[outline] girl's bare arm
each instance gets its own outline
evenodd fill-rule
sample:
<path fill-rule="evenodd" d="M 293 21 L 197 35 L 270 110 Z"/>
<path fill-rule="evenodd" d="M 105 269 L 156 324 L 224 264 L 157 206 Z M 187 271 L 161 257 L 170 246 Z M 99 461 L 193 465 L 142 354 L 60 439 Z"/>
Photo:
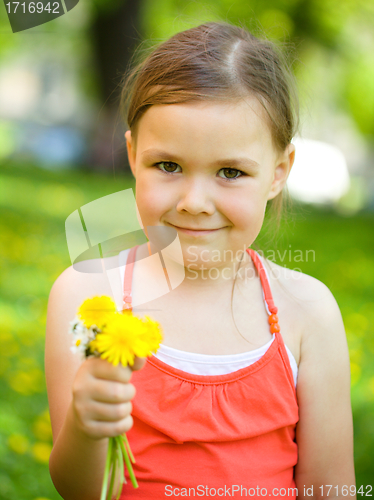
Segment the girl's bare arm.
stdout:
<path fill-rule="evenodd" d="M 299 453 L 298 463 L 295 470 L 295 476 L 299 499 L 321 498 L 332 499 L 336 497 L 355 499 L 355 479 L 353 453 L 353 428 L 350 395 L 350 369 L 348 348 L 344 327 L 338 306 L 330 291 L 321 282 L 305 276 L 306 296 L 303 301 L 305 325 L 302 337 L 297 389 L 300 419 L 296 431 L 296 437 Z"/>
<path fill-rule="evenodd" d="M 83 362 L 70 351 L 71 337 L 68 333 L 69 323 L 75 316 L 78 306 L 88 297 L 105 294 L 110 295 L 110 290 L 101 275 L 84 275 L 69 267 L 58 279 L 51 290 L 48 306 L 46 338 L 45 367 L 54 445 L 50 458 L 50 473 L 56 488 L 65 500 L 94 500 L 100 497 L 101 488 L 109 436 L 115 436 L 130 429 L 132 425 L 131 410 L 131 400 L 135 393 L 134 387 L 130 384 L 131 370 L 120 366 L 114 367 L 104 360 L 91 358 Z M 137 360 L 135 370 L 144 365 L 143 360 Z"/>

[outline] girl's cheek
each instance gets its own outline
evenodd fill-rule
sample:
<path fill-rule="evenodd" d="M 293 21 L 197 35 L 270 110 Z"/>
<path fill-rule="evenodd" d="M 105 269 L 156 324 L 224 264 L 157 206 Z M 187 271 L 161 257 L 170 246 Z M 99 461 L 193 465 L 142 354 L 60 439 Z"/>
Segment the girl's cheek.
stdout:
<path fill-rule="evenodd" d="M 136 194 L 136 198 L 137 206 L 144 224 L 146 225 L 146 221 L 158 219 L 161 214 L 167 210 L 167 204 L 166 193 L 162 192 L 154 186 L 144 182 L 137 185 Z"/>
<path fill-rule="evenodd" d="M 264 202 L 256 193 L 247 193 L 241 196 L 235 196 L 225 200 L 225 202 L 222 206 L 222 211 L 226 216 L 228 218 L 237 225 L 246 225 L 254 220 L 259 218 L 264 213 L 266 204 Z"/>

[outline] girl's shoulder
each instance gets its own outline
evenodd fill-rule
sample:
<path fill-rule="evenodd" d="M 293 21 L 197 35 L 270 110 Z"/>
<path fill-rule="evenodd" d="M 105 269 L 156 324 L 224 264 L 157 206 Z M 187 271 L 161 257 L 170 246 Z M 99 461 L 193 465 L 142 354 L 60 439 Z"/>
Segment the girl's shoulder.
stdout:
<path fill-rule="evenodd" d="M 72 321 L 74 317 L 77 309 L 84 300 L 90 297 L 105 295 L 112 295 L 111 289 L 107 278 L 102 269 L 102 264 L 100 259 L 94 259 L 90 262 L 93 264 L 92 269 L 96 272 L 82 272 L 71 266 L 64 270 L 55 281 L 52 286 L 49 298 L 49 307 L 55 310 L 58 310 L 69 316 Z"/>
<path fill-rule="evenodd" d="M 280 324 L 285 323 L 287 332 L 293 332 L 293 338 L 289 341 L 297 344 L 297 348 L 301 359 L 306 357 L 306 349 L 309 355 L 314 352 L 316 357 L 328 352 L 332 354 L 335 348 L 345 349 L 346 343 L 346 337 L 342 318 L 339 307 L 332 293 L 326 285 L 317 279 L 304 273 L 280 266 L 270 261 L 265 261 L 275 304 L 277 305 Z"/>
<path fill-rule="evenodd" d="M 320 318 L 321 313 L 327 314 L 331 313 L 334 314 L 339 308 L 335 299 L 329 288 L 321 281 L 311 276 L 296 270 L 291 269 L 278 265 L 271 261 L 266 260 L 266 267 L 273 293 L 277 296 L 280 301 L 287 303 L 294 308 L 295 312 L 299 310 L 308 316 L 309 321 L 313 317 Z"/>

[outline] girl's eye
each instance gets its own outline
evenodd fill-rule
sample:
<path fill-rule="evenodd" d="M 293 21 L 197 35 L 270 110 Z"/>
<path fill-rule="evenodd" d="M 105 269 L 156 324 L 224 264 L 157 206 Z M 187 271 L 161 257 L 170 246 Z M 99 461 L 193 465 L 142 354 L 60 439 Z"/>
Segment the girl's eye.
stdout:
<path fill-rule="evenodd" d="M 224 172 L 225 177 L 223 177 L 224 179 L 229 180 L 229 179 L 232 180 L 236 179 L 244 175 L 242 172 L 236 169 L 228 168 L 224 168 L 220 171 L 223 172 Z M 236 175 L 239 174 L 241 175 Z"/>
<path fill-rule="evenodd" d="M 175 173 L 175 169 L 179 167 L 179 165 L 173 162 L 160 162 L 155 165 L 162 168 L 161 169 L 161 170 L 167 173 Z"/>
<path fill-rule="evenodd" d="M 224 177 L 219 176 L 226 180 L 234 180 L 245 175 L 247 175 L 239 170 L 230 168 L 224 168 L 219 171 L 224 173 Z M 175 173 L 178 171 L 176 169 L 181 167 L 179 165 L 173 162 L 159 162 L 155 165 L 159 168 L 164 172 L 170 174 Z"/>

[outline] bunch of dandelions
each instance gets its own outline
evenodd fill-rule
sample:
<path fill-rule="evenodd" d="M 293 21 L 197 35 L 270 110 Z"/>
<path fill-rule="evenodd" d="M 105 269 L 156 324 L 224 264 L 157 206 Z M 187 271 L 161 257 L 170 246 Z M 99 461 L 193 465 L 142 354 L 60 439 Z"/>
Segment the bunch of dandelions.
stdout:
<path fill-rule="evenodd" d="M 73 336 L 73 344 L 71 348 L 73 353 L 80 353 L 82 357 L 96 356 L 105 359 L 115 367 L 120 363 L 124 366 L 133 365 L 135 357 L 146 357 L 157 351 L 162 340 L 160 325 L 148 317 L 143 320 L 133 315 L 130 311 L 118 312 L 112 298 L 105 296 L 86 299 L 78 309 L 76 318 L 70 324 L 70 332 Z M 126 435 L 124 434 L 109 439 L 108 449 L 100 500 L 111 499 L 113 490 L 116 471 L 120 474 L 120 487 L 117 498 L 118 499 L 123 485 L 126 481 L 124 474 L 124 466 L 126 465 L 134 489 L 138 487 L 131 463 L 135 463 Z M 109 478 L 110 471 L 112 471 L 110 483 Z"/>

